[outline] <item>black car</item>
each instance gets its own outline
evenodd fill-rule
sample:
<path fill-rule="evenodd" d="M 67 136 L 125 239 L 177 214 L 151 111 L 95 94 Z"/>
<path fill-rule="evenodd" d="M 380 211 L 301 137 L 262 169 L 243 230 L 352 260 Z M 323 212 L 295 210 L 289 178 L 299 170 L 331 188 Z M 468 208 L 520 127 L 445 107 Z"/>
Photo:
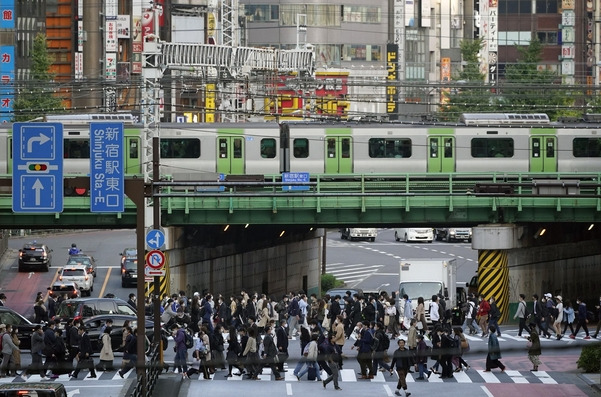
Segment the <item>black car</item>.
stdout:
<path fill-rule="evenodd" d="M 88 274 L 92 274 L 96 278 L 96 266 L 95 259 L 91 256 L 83 254 L 78 254 L 76 255 L 70 255 L 65 266 L 66 267 L 77 265 L 84 265 Z"/>
<path fill-rule="evenodd" d="M 94 316 L 106 314 L 122 314 L 135 316 L 137 311 L 123 300 L 116 298 L 80 298 L 76 299 L 68 299 L 61 302 L 56 310 L 56 315 L 54 319 L 61 319 L 61 329 L 69 319 L 79 320 L 80 319 L 86 319 Z"/>
<path fill-rule="evenodd" d="M 29 271 L 31 269 L 40 269 L 46 272 L 49 271 L 49 267 L 51 266 L 52 256 L 52 250 L 44 244 L 34 242 L 25 244 L 22 249 L 19 250 L 18 271 L 21 272 Z"/>
<path fill-rule="evenodd" d="M 137 257 L 137 249 L 135 248 L 126 248 L 119 254 L 121 257 L 121 263 L 122 265 L 126 258 L 135 257 Z"/>
<path fill-rule="evenodd" d="M 12 382 L 0 385 L 0 397 L 23 397 L 27 396 L 48 397 L 67 397 L 65 386 L 61 383 L 55 382 Z"/>
<path fill-rule="evenodd" d="M 8 324 L 12 325 L 13 329 L 17 329 L 18 337 L 21 343 L 20 344 L 21 349 L 31 349 L 31 337 L 33 330 L 36 325 L 20 314 L 13 310 L 5 306 L 0 306 L 0 323 L 4 324 Z"/>
<path fill-rule="evenodd" d="M 106 320 L 111 319 L 113 320 L 112 330 L 110 334 L 111 338 L 111 344 L 113 351 L 118 351 L 122 347 L 124 322 L 129 321 L 129 326 L 133 328 L 137 328 L 137 316 L 133 315 L 109 314 L 104 314 L 91 317 L 84 320 L 84 325 L 86 328 L 91 341 L 93 351 L 97 353 L 101 350 L 102 346 L 101 341 L 101 331 L 103 326 L 106 322 Z M 153 322 L 149 320 L 145 320 L 145 332 L 150 341 L 152 342 L 154 330 L 153 326 Z"/>
<path fill-rule="evenodd" d="M 123 260 L 121 267 L 122 287 L 124 288 L 126 287 L 137 286 L 137 257 L 128 257 Z"/>

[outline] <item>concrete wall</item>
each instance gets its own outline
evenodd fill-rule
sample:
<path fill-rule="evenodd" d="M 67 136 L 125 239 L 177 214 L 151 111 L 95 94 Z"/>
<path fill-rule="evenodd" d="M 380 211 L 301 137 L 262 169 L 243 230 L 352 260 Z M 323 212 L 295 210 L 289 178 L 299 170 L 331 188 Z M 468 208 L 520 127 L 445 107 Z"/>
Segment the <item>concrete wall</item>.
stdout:
<path fill-rule="evenodd" d="M 534 293 L 541 295 L 548 292 L 554 295 L 562 295 L 563 299 L 570 299 L 574 305 L 577 297 L 581 297 L 591 306 L 596 303 L 601 291 L 599 284 L 599 276 L 601 268 L 601 245 L 598 240 L 584 241 L 566 244 L 559 244 L 508 250 L 508 255 L 510 302 L 517 302 L 519 293 L 524 293 L 529 301 Z"/>
<path fill-rule="evenodd" d="M 198 235 L 190 240 L 190 229 L 176 228 L 171 230 L 172 248 L 168 250 L 168 257 L 170 276 L 170 294 L 183 289 L 190 297 L 195 291 L 202 292 L 206 290 L 214 294 L 220 293 L 226 296 L 238 294 L 242 289 L 279 296 L 289 291 L 305 290 L 309 293 L 319 293 L 323 229 L 286 231 L 288 237 L 279 238 L 280 228 L 277 229 L 268 226 L 249 229 L 240 228 L 216 239 L 217 231 L 210 229 L 201 229 Z M 212 234 L 214 244 L 208 243 L 201 235 Z"/>

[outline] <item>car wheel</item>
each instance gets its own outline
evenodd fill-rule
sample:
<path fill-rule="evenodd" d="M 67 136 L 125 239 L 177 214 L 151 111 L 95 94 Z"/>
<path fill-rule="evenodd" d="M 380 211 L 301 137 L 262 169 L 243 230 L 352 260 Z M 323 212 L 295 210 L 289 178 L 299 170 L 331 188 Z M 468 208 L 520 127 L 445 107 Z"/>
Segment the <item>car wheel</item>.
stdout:
<path fill-rule="evenodd" d="M 396 231 L 395 234 L 395 239 L 397 242 L 401 240 L 400 239 Z"/>
<path fill-rule="evenodd" d="M 90 288 L 90 293 L 93 292 L 93 284 Z"/>
<path fill-rule="evenodd" d="M 373 237 L 369 240 L 371 240 L 371 242 L 375 242 L 375 237 Z"/>
<path fill-rule="evenodd" d="M 122 288 L 124 288 L 126 287 L 126 284 L 122 279 L 122 284 L 121 282 Z"/>

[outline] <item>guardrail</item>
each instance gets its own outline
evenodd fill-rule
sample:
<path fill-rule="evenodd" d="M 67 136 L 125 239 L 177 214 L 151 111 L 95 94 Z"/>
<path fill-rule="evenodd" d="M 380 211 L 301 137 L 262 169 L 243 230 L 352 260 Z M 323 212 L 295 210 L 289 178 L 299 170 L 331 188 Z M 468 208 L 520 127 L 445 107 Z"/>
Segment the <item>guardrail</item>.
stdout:
<path fill-rule="evenodd" d="M 161 343 L 152 343 L 151 348 L 151 353 L 149 357 L 149 361 L 146 366 L 143 374 L 138 376 L 137 382 L 136 386 L 130 396 L 133 397 L 152 397 L 153 392 L 160 374 L 163 370 L 163 365 L 161 359 Z M 144 384 L 146 385 L 145 390 L 144 389 Z"/>

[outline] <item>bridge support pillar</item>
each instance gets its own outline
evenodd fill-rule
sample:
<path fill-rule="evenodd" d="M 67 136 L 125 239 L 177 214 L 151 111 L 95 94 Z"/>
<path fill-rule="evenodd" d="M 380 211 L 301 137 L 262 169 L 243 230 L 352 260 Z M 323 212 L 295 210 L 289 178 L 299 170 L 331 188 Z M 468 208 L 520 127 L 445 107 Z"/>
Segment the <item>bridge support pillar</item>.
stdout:
<path fill-rule="evenodd" d="M 487 300 L 493 297 L 501 313 L 500 323 L 507 320 L 509 311 L 509 285 L 508 250 L 517 247 L 522 233 L 523 235 L 523 228 L 512 224 L 503 224 L 499 225 L 488 225 L 475 227 L 472 231 L 472 247 L 478 250 L 478 292 Z"/>

